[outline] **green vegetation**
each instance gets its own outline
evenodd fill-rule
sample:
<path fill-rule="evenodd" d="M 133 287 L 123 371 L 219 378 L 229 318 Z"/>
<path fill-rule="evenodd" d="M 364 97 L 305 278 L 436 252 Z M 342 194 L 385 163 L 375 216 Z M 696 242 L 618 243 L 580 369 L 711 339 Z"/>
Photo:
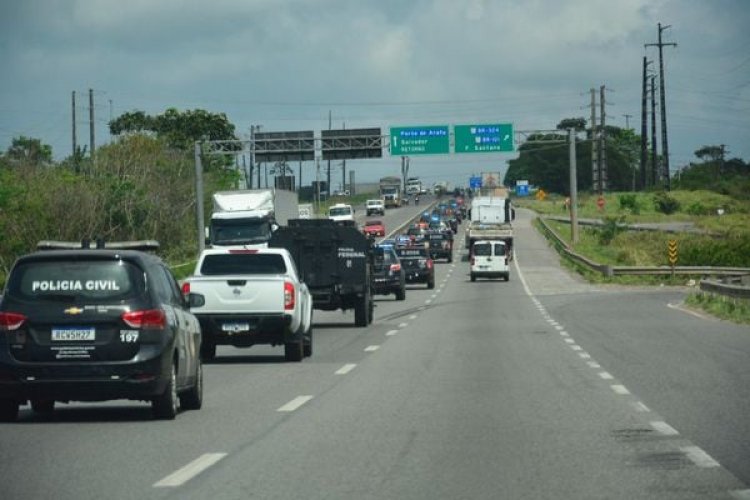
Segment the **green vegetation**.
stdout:
<path fill-rule="evenodd" d="M 686 304 L 693 308 L 702 310 L 714 316 L 738 323 L 750 324 L 750 300 L 727 297 L 710 293 L 700 292 L 688 294 L 685 300 Z"/>

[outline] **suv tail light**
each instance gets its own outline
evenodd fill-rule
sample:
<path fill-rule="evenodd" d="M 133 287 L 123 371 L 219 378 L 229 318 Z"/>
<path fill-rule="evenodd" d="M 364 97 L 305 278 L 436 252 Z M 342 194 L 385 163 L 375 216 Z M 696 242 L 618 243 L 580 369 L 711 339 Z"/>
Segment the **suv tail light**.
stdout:
<path fill-rule="evenodd" d="M 131 328 L 138 328 L 146 330 L 160 330 L 166 328 L 166 315 L 164 311 L 160 309 L 150 309 L 148 310 L 143 310 L 126 312 L 121 315 L 121 319 Z"/>
<path fill-rule="evenodd" d="M 24 315 L 19 313 L 9 312 L 0 312 L 0 331 L 14 331 L 20 328 L 26 320 L 28 318 Z"/>
<path fill-rule="evenodd" d="M 392 273 L 401 271 L 401 264 L 391 264 L 390 266 L 390 270 Z"/>
<path fill-rule="evenodd" d="M 433 267 L 433 263 L 432 259 L 427 259 L 426 263 L 427 269 L 432 269 Z"/>
<path fill-rule="evenodd" d="M 284 310 L 293 310 L 295 307 L 295 290 L 294 285 L 290 282 L 284 282 Z"/>

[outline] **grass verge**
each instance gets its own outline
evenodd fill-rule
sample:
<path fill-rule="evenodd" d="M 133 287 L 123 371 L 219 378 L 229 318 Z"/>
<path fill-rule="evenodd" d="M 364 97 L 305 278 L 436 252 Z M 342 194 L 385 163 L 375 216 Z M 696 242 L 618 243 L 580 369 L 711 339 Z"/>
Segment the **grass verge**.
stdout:
<path fill-rule="evenodd" d="M 750 300 L 737 298 L 728 297 L 716 294 L 705 292 L 696 292 L 688 295 L 685 300 L 685 303 L 692 308 L 701 310 L 716 317 L 737 323 L 746 324 L 750 324 Z"/>

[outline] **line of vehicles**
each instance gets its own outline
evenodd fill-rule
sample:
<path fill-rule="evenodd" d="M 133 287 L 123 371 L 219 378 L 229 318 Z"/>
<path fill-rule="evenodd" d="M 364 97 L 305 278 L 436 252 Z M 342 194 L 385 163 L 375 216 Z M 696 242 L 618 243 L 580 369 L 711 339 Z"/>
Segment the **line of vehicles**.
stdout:
<path fill-rule="evenodd" d="M 496 275 L 488 261 L 504 261 L 506 274 L 511 238 L 490 232 L 490 214 L 494 212 L 476 199 L 468 209 L 460 199 L 451 199 L 422 214 L 405 233 L 376 245 L 375 233 L 358 226 L 352 218 L 299 219 L 296 195 L 279 190 L 251 190 L 216 193 L 206 236 L 207 248 L 201 254 L 192 275 L 179 285 L 164 262 L 152 253 L 159 247 L 157 242 L 40 242 L 37 252 L 19 258 L 12 268 L 0 306 L 0 421 L 16 420 L 21 405 L 29 404 L 35 413 L 51 414 L 57 402 L 129 399 L 150 402 L 155 418 L 172 419 L 182 409 L 200 409 L 203 397 L 203 362 L 214 359 L 218 345 L 241 347 L 263 344 L 283 347 L 286 360 L 297 363 L 313 353 L 314 310 L 354 310 L 354 325 L 364 328 L 373 321 L 374 295 L 391 294 L 404 301 L 407 283 L 424 283 L 428 289 L 435 286 L 434 261 L 453 261 L 454 237 L 462 220 L 473 212 L 481 221 L 471 221 L 471 278 Z M 512 209 L 506 202 L 502 216 L 507 220 Z M 484 241 L 491 241 L 490 253 L 485 256 Z M 377 236 L 386 234 L 381 222 Z"/>

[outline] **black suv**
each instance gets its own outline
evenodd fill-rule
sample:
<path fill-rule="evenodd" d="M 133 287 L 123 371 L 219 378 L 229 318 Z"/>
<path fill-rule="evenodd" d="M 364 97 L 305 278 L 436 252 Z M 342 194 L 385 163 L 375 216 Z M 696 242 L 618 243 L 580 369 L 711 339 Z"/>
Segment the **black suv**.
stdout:
<path fill-rule="evenodd" d="M 392 245 L 379 245 L 375 247 L 373 276 L 374 290 L 375 294 L 380 295 L 387 295 L 393 293 L 398 301 L 405 300 L 406 291 L 405 284 L 405 273 L 400 262 L 399 258 Z"/>
<path fill-rule="evenodd" d="M 169 269 L 161 259 L 144 251 L 158 248 L 157 242 L 97 243 L 95 250 L 86 241 L 77 244 L 42 242 L 37 248 L 46 249 L 19 258 L 11 269 L 0 307 L 0 421 L 13 421 L 18 417 L 19 406 L 29 402 L 36 413 L 51 414 L 56 401 L 98 401 L 122 399 L 151 401 L 155 418 L 174 419 L 180 405 L 183 409 L 199 409 L 202 404 L 202 368 L 200 360 L 201 330 L 197 319 L 189 311 L 189 305 Z"/>
<path fill-rule="evenodd" d="M 452 234 L 448 234 L 449 232 L 434 230 L 429 230 L 426 236 L 426 241 L 428 242 L 430 253 L 435 259 L 444 258 L 450 263 L 453 259 L 453 241 Z"/>
<path fill-rule="evenodd" d="M 422 245 L 414 246 L 396 247 L 396 252 L 398 255 L 408 283 L 426 283 L 428 289 L 433 289 L 435 285 L 434 264 L 429 250 Z"/>

